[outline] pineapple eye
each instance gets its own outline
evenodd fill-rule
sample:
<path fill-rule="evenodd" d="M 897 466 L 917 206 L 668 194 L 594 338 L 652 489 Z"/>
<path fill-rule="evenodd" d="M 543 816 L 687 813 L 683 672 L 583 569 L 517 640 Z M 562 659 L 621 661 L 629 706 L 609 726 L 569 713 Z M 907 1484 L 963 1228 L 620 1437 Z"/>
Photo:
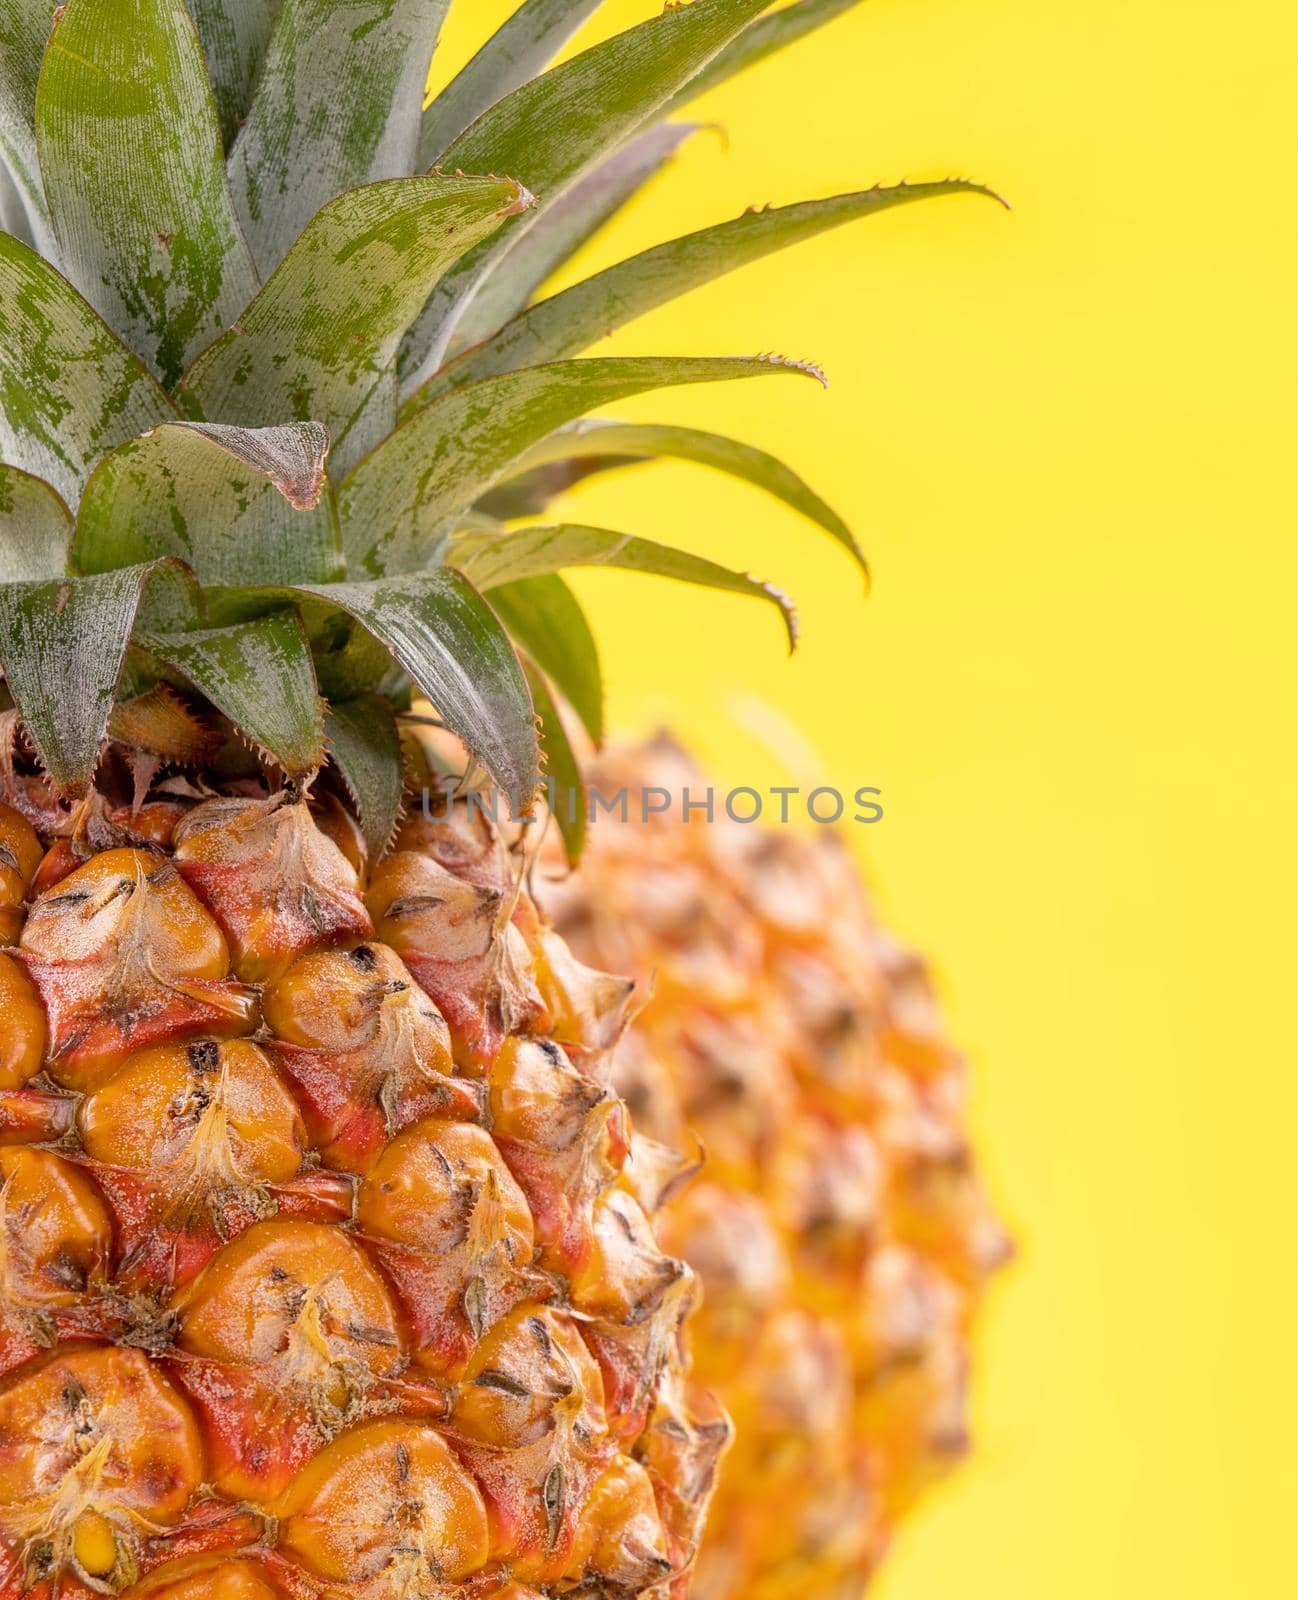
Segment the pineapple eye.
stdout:
<path fill-rule="evenodd" d="M 219 1070 L 220 1056 L 218 1044 L 214 1041 L 209 1040 L 198 1042 L 189 1046 L 187 1052 L 187 1058 L 190 1066 L 196 1074 L 204 1075 L 214 1073 Z"/>
<path fill-rule="evenodd" d="M 452 1583 L 485 1566 L 490 1548 L 486 1509 L 477 1485 L 436 1429 L 415 1421 L 367 1422 L 340 1435 L 311 1461 L 277 1505 L 281 1545 L 299 1558 L 311 1573 L 330 1582 L 365 1580 L 385 1574 L 384 1592 L 426 1593 L 417 1578 L 407 1591 L 399 1576 L 431 1572 Z"/>
<path fill-rule="evenodd" d="M 23 1147 L 0 1148 L 0 1254 L 3 1258 L 3 1283 L 6 1300 L 29 1316 L 49 1315 L 76 1305 L 82 1293 L 106 1291 L 113 1236 L 111 1215 L 93 1178 L 83 1168 L 50 1151 Z M 62 1393 L 71 1410 L 78 1402 L 67 1399 L 77 1381 L 70 1375 Z"/>

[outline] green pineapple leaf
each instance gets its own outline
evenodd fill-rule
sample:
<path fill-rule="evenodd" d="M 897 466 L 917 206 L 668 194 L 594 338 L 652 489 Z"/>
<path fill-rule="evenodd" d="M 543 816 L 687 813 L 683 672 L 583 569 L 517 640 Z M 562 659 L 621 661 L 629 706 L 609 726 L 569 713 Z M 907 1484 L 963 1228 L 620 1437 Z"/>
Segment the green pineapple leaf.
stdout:
<path fill-rule="evenodd" d="M 587 831 L 587 806 L 581 770 L 546 678 L 533 661 L 524 655 L 522 659 L 539 723 L 549 810 L 558 827 L 568 862 L 575 867 L 582 855 Z"/>
<path fill-rule="evenodd" d="M 454 518 L 471 506 L 531 445 L 560 426 L 593 409 L 656 388 L 796 372 L 825 381 L 816 368 L 775 358 L 661 358 L 647 357 L 565 362 L 508 373 L 446 394 L 417 410 L 354 469 L 338 490 L 344 550 L 351 574 L 409 571 L 434 561 Z"/>
<path fill-rule="evenodd" d="M 391 706 L 379 695 L 369 694 L 331 705 L 325 714 L 325 737 L 331 759 L 357 809 L 370 860 L 377 861 L 393 837 L 401 810 L 403 786 L 403 765 L 399 735 Z"/>
<path fill-rule="evenodd" d="M 646 424 L 589 420 L 561 430 L 542 441 L 519 461 L 520 485 L 536 480 L 538 493 L 526 509 L 533 514 L 543 508 L 543 499 L 555 496 L 595 472 L 662 459 L 676 459 L 709 467 L 766 491 L 823 529 L 852 556 L 868 582 L 868 566 L 856 539 L 841 517 L 779 458 L 761 449 L 719 434 L 676 424 Z M 500 493 L 507 493 L 513 484 L 501 484 Z M 546 470 L 560 469 L 546 482 Z"/>
<path fill-rule="evenodd" d="M 282 611 L 234 626 L 169 634 L 137 633 L 134 643 L 186 678 L 213 705 L 238 727 L 244 736 L 295 778 L 316 771 L 324 762 L 323 712 L 305 632 L 298 616 L 293 611 Z"/>
<path fill-rule="evenodd" d="M 657 174 L 698 124 L 674 123 L 649 128 L 599 164 L 539 216 L 535 224 L 512 242 L 491 270 L 457 322 L 455 344 L 464 348 L 490 336 L 525 308 L 545 281 Z"/>
<path fill-rule="evenodd" d="M 444 153 L 441 164 L 449 171 L 508 172 L 527 184 L 546 206 L 554 202 L 591 166 L 653 120 L 670 97 L 772 0 L 696 0 L 690 5 L 678 5 L 588 49 L 520 87 L 487 110 Z M 469 253 L 439 284 L 410 334 L 402 370 L 414 388 L 440 366 L 459 317 L 515 232 L 522 233 L 535 218 L 529 216 Z"/>
<path fill-rule="evenodd" d="M 781 614 L 791 652 L 797 644 L 797 615 L 789 598 L 773 585 L 723 567 L 695 555 L 631 535 L 583 525 L 563 524 L 550 527 L 530 527 L 501 534 L 466 534 L 455 537 L 446 559 L 478 587 L 490 593 L 496 586 L 575 567 L 615 567 L 763 599 L 775 604 Z"/>
<path fill-rule="evenodd" d="M 68 549 L 72 531 L 72 517 L 63 501 L 47 483 L 16 468 L 0 464 L 0 582 L 25 582 L 60 577 L 66 573 Z"/>
<path fill-rule="evenodd" d="M 37 84 L 42 58 L 58 0 L 0 0 L 0 155 L 11 178 L 22 215 L 24 232 L 34 224 L 39 228 L 49 220 L 37 156 L 34 121 Z M 49 242 L 42 228 L 41 244 Z M 15 233 L 17 229 L 6 225 L 6 232 Z"/>
<path fill-rule="evenodd" d="M 255 429 L 173 421 L 117 448 L 103 459 L 88 483 L 78 515 L 74 551 L 78 571 L 95 573 L 168 555 L 186 560 L 203 583 L 234 585 L 326 581 L 343 575 L 331 494 L 325 492 L 326 431 L 318 421 Z"/>
<path fill-rule="evenodd" d="M 300 592 L 323 600 L 330 610 L 347 612 L 396 657 L 421 693 L 433 704 L 444 722 L 472 750 L 500 788 L 526 805 L 536 788 L 538 754 L 532 706 L 520 663 L 498 619 L 474 587 L 458 572 L 444 569 L 369 582 L 303 587 Z"/>
<path fill-rule="evenodd" d="M 234 319 L 256 288 L 256 274 L 234 214 L 225 174 L 220 135 L 206 64 L 184 0 L 70 0 L 61 8 L 44 59 L 36 99 L 36 126 L 42 176 L 64 270 L 91 303 L 169 388 L 193 356 Z"/>
<path fill-rule="evenodd" d="M 418 164 L 429 168 L 480 115 L 542 71 L 563 45 L 598 8 L 603 0 L 524 0 L 441 93 L 423 111 Z"/>
<path fill-rule="evenodd" d="M 180 391 L 183 403 L 204 417 L 253 427 L 272 417 L 318 418 L 330 430 L 337 472 L 343 470 L 395 424 L 390 371 L 401 335 L 446 267 L 531 199 L 510 180 L 434 176 L 378 182 L 348 192 L 329 202 L 315 217 L 235 325 L 202 354 L 185 376 Z"/>
<path fill-rule="evenodd" d="M 698 428 L 587 420 L 606 405 L 658 388 L 812 368 L 769 356 L 750 359 L 567 359 L 663 301 L 804 237 L 906 200 L 983 188 L 954 180 L 761 210 L 656 247 L 537 303 L 547 281 L 667 161 L 691 128 L 662 122 L 676 107 L 855 5 L 856 0 L 668 0 L 662 13 L 544 71 L 600 0 L 514 0 L 510 18 L 424 112 L 422 89 L 447 0 L 0 0 L 0 688 L 0 767 L 20 717 L 57 786 L 74 793 L 92 781 L 115 696 L 186 682 L 287 773 L 309 775 L 331 757 L 377 855 L 399 815 L 403 771 L 395 714 L 419 693 L 521 806 L 534 792 L 540 728 L 552 781 L 576 793 L 577 759 L 560 717 L 572 710 L 598 744 L 603 732 L 603 686 L 594 636 L 560 569 L 613 565 L 763 599 L 778 606 L 793 645 L 796 619 L 780 591 L 685 551 L 583 524 L 511 529 L 500 517 L 533 516 L 582 477 L 667 457 L 709 466 L 768 491 L 826 531 L 865 569 L 845 522 L 776 456 Z M 581 849 L 581 805 L 561 820 L 570 857 Z"/>
<path fill-rule="evenodd" d="M 339 703 L 373 693 L 400 706 L 408 699 L 409 681 L 404 670 L 389 648 L 349 616 L 331 616 L 313 604 L 306 607 L 308 627 L 315 625 L 312 637 L 317 676 L 323 696 L 331 703 Z"/>
<path fill-rule="evenodd" d="M 34 251 L 15 239 L 0 234 L 0 457 L 46 482 L 74 509 L 86 480 L 103 453 L 176 414 L 172 404 L 138 358 L 129 351 L 78 293 Z"/>
<path fill-rule="evenodd" d="M 465 382 L 472 382 L 520 367 L 528 367 L 574 355 L 639 316 L 737 268 L 853 220 L 927 198 L 963 193 L 990 194 L 984 187 L 959 179 L 872 189 L 775 209 L 749 209 L 737 218 L 653 247 L 526 309 L 494 335 L 445 367 L 424 391 L 430 397 Z"/>
<path fill-rule="evenodd" d="M 9 690 L 38 754 L 56 788 L 69 793 L 83 792 L 94 775 L 114 698 L 114 692 L 136 615 L 147 587 L 156 612 L 181 623 L 194 606 L 192 579 L 179 562 L 150 562 L 95 576 L 0 584 L 0 660 Z"/>
<path fill-rule="evenodd" d="M 0 230 L 30 246 L 34 240 L 34 231 L 23 196 L 0 155 Z"/>
<path fill-rule="evenodd" d="M 597 644 L 581 605 L 563 579 L 554 573 L 501 584 L 492 589 L 490 603 L 513 639 L 564 695 L 596 745 L 604 742 L 604 689 Z"/>
<path fill-rule="evenodd" d="M 278 8 L 277 0 L 190 0 L 190 8 L 206 57 L 225 146 L 228 150 L 249 107 L 252 90 Z"/>
<path fill-rule="evenodd" d="M 703 70 L 680 90 L 668 109 L 675 112 L 708 91 L 813 32 L 860 4 L 862 0 L 795 0 L 795 2 L 753 22 L 723 50 L 713 57 Z"/>
<path fill-rule="evenodd" d="M 275 268 L 316 212 L 345 190 L 377 180 L 407 176 L 416 170 L 422 102 L 429 65 L 447 7 L 444 0 L 281 0 L 248 115 L 235 141 L 229 161 L 230 179 L 241 220 L 263 275 Z"/>

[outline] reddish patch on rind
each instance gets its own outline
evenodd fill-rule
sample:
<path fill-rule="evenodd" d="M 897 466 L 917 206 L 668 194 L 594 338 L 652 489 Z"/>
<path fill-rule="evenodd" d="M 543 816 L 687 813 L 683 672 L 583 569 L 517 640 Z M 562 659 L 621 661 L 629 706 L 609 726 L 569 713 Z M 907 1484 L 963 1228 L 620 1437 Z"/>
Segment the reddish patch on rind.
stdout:
<path fill-rule="evenodd" d="M 280 1042 L 273 1049 L 286 1075 L 292 1080 L 311 1140 L 326 1165 L 354 1172 L 365 1172 L 397 1132 L 427 1116 L 480 1123 L 484 1111 L 481 1087 L 469 1081 L 448 1077 L 428 1077 L 416 1087 L 406 1085 L 386 1111 L 380 1100 L 384 1075 L 371 1069 L 368 1048 L 346 1053 L 320 1051 Z"/>
<path fill-rule="evenodd" d="M 24 964 L 40 994 L 49 1021 L 51 1061 L 83 1068 L 103 1062 L 115 1064 L 124 1054 L 150 1045 L 207 1037 L 230 1038 L 250 1031 L 256 1020 L 256 997 L 250 989 L 230 980 L 180 979 L 176 987 L 157 986 L 152 992 L 136 993 L 116 1015 L 106 1015 L 99 974 L 93 966 L 45 962 L 20 950 L 13 952 Z"/>

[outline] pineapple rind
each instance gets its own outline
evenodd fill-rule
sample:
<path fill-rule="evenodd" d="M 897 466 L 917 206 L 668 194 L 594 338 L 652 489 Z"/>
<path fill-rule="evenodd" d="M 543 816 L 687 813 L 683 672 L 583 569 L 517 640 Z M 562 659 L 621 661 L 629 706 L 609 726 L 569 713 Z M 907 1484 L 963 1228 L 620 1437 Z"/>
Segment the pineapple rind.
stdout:
<path fill-rule="evenodd" d="M 545 1593 L 682 1596 L 727 1422 L 686 1398 L 680 1328 L 693 1299 L 693 1274 L 659 1247 L 628 1167 L 630 1125 L 605 1073 L 631 983 L 577 965 L 519 887 L 516 864 L 484 817 L 443 796 L 442 821 L 415 812 L 372 875 L 354 824 L 287 791 L 162 800 L 98 817 L 99 849 L 82 843 L 41 782 L 26 780 L 21 812 L 0 805 L 0 994 L 6 1009 L 0 1080 L 0 1597 L 167 1596 L 169 1600 L 424 1600 Z"/>

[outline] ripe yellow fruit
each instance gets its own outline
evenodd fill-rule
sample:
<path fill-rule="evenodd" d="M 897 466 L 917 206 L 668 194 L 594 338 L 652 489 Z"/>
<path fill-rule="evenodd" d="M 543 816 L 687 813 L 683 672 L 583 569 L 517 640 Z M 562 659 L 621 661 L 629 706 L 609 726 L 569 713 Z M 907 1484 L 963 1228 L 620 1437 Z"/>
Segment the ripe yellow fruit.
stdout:
<path fill-rule="evenodd" d="M 34 817 L 65 834 L 45 850 L 30 821 L 0 806 L 17 873 L 9 892 L 18 944 L 0 959 L 7 1003 L 0 1117 L 0 1596 L 122 1594 L 165 1600 L 277 1600 L 305 1595 L 375 1600 L 524 1595 L 525 1589 L 682 1594 L 726 1425 L 713 1410 L 696 1417 L 683 1398 L 679 1329 L 692 1301 L 692 1274 L 659 1248 L 634 1174 L 626 1109 L 604 1080 L 607 1050 L 587 1040 L 617 1035 L 631 986 L 574 962 L 517 887 L 515 862 L 482 815 L 452 804 L 443 821 L 411 820 L 370 885 L 295 793 L 232 797 L 173 808 L 174 837 L 124 821 L 108 849 L 88 850 L 29 785 Z"/>

